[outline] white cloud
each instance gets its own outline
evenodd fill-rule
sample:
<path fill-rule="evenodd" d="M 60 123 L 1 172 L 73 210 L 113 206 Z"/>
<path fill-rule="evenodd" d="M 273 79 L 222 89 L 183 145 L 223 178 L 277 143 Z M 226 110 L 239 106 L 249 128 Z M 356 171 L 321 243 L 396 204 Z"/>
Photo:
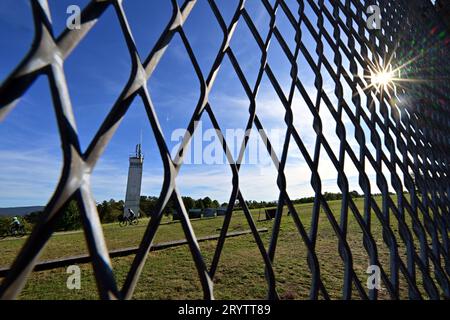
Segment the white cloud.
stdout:
<path fill-rule="evenodd" d="M 0 150 L 0 179 L 1 183 L 0 192 L 0 206 L 12 206 L 41 205 L 45 204 L 52 194 L 55 188 L 59 178 L 61 169 L 61 159 L 56 155 L 52 154 L 45 149 L 36 149 L 34 150 L 13 151 L 9 150 Z"/>

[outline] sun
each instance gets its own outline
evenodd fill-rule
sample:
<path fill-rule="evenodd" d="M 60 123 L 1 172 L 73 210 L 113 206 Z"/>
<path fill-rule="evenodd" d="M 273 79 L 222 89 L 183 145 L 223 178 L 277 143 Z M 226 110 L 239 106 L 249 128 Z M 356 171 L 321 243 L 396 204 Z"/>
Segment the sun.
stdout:
<path fill-rule="evenodd" d="M 388 89 L 390 89 L 394 87 L 395 77 L 395 73 L 392 69 L 392 67 L 388 66 L 390 67 L 382 68 L 376 68 L 372 70 L 371 69 L 370 81 L 370 85 L 376 89 L 378 91 L 382 91 Z"/>
<path fill-rule="evenodd" d="M 369 67 L 370 75 L 365 77 L 369 81 L 365 89 L 374 88 L 377 92 L 381 92 L 385 91 L 389 92 L 391 91 L 395 91 L 396 83 L 399 79 L 396 74 L 396 70 L 393 70 L 392 66 L 390 65 L 384 67 L 378 66 Z"/>
<path fill-rule="evenodd" d="M 376 87 L 383 87 L 387 86 L 393 82 L 394 76 L 393 72 L 382 70 L 383 71 L 373 73 L 371 76 L 371 80 L 372 84 Z"/>

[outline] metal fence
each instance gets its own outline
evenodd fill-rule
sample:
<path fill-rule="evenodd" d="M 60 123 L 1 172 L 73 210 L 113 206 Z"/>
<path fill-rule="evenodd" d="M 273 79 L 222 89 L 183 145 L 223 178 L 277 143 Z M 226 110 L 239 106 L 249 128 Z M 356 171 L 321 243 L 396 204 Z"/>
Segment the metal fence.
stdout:
<path fill-rule="evenodd" d="M 449 42 L 443 25 L 429 1 L 395 0 L 360 1 L 356 0 L 260 0 L 270 17 L 269 32 L 263 37 L 246 8 L 246 0 L 238 1 L 231 21 L 227 24 L 218 7 L 219 0 L 207 0 L 223 33 L 222 43 L 209 73 L 202 73 L 183 27 L 198 1 L 172 1 L 172 14 L 157 43 L 145 59 L 140 59 L 121 1 L 92 1 L 82 10 L 80 30 L 66 30 L 56 37 L 52 31 L 52 25 L 46 0 L 31 0 L 35 26 L 35 36 L 30 52 L 0 87 L 0 119 L 4 118 L 38 77 L 44 74 L 49 82 L 63 150 L 63 171 L 55 192 L 46 206 L 43 219 L 37 225 L 16 258 L 0 288 L 0 298 L 14 298 L 19 294 L 37 261 L 37 257 L 54 231 L 55 222 L 65 204 L 74 198 L 78 203 L 100 297 L 104 299 L 131 299 L 161 219 L 164 207 L 173 195 L 182 214 L 181 221 L 206 299 L 214 298 L 214 278 L 232 215 L 232 204 L 239 200 L 264 262 L 269 300 L 278 298 L 275 275 L 272 267 L 282 216 L 282 208 L 287 206 L 296 228 L 307 251 L 308 266 L 311 274 L 310 299 L 330 298 L 321 278 L 321 263 L 316 253 L 319 214 L 326 216 L 339 242 L 339 254 L 344 266 L 342 298 L 377 299 L 378 289 L 366 289 L 365 280 L 358 277 L 354 269 L 351 247 L 347 241 L 349 216 L 356 220 L 370 264 L 380 266 L 382 284 L 392 299 L 399 298 L 400 277 L 405 278 L 409 299 L 450 297 L 449 224 L 449 166 L 450 119 Z M 286 135 L 282 154 L 275 153 L 269 140 L 265 139 L 267 149 L 278 172 L 277 186 L 279 190 L 278 206 L 269 247 L 264 246 L 239 187 L 240 160 L 244 155 L 248 139 L 244 140 L 239 157 L 233 160 L 224 140 L 222 144 L 232 172 L 232 191 L 227 212 L 211 265 L 205 263 L 175 181 L 180 170 L 183 153 L 201 117 L 209 117 L 215 129 L 221 130 L 208 98 L 224 58 L 228 58 L 250 101 L 247 129 L 257 128 L 262 138 L 268 138 L 258 115 L 257 93 L 263 76 L 268 78 L 285 110 Z M 155 215 L 151 219 L 122 288 L 117 287 L 93 196 L 90 190 L 90 175 L 133 100 L 140 97 L 144 103 L 164 167 L 164 180 Z M 86 150 L 81 151 L 63 66 L 65 60 L 110 6 L 114 8 L 132 61 L 129 80 Z M 171 158 L 146 84 L 176 34 L 180 37 L 200 82 L 200 96 L 192 114 L 185 138 L 176 159 Z M 315 194 L 309 231 L 286 189 L 285 169 L 289 145 L 299 149 L 311 172 L 311 186 Z M 230 45 L 238 23 L 247 26 L 260 50 L 260 65 L 255 85 L 251 88 Z M 343 196 L 340 212 L 333 212 L 324 197 L 318 163 L 323 153 L 329 157 L 338 175 L 337 184 Z M 313 153 L 307 149 L 299 131 L 293 123 L 294 94 L 299 94 L 314 119 L 315 144 Z M 267 58 L 272 42 L 279 44 L 291 67 L 289 92 L 284 92 Z M 371 86 L 373 70 L 390 66 L 401 69 L 402 82 L 395 88 L 378 88 Z M 363 210 L 359 209 L 350 195 L 349 184 L 344 164 L 349 162 L 356 167 L 364 201 Z M 304 59 L 314 74 L 315 93 L 307 92 L 299 74 L 299 56 Z M 286 16 L 295 35 L 295 48 L 290 48 L 276 24 L 280 15 Z M 367 21 L 371 15 L 366 8 L 373 3 L 381 9 L 381 29 L 370 30 Z M 334 153 L 323 132 L 324 125 L 335 126 L 339 143 L 338 154 Z M 379 240 L 389 249 L 389 264 L 382 265 L 378 252 Z M 359 148 L 352 148 L 343 115 L 349 118 Z M 371 228 L 374 221 L 382 225 L 383 239 L 375 239 Z M 334 120 L 332 124 L 322 122 L 320 108 L 328 109 Z M 328 92 L 323 88 L 326 73 L 332 81 L 334 92 Z M 381 206 L 373 198 L 373 182 L 381 192 Z M 370 181 L 365 169 L 370 165 L 376 172 L 375 182 Z M 306 44 L 304 37 L 305 29 L 313 37 L 315 45 Z M 352 92 L 347 98 L 345 90 Z"/>

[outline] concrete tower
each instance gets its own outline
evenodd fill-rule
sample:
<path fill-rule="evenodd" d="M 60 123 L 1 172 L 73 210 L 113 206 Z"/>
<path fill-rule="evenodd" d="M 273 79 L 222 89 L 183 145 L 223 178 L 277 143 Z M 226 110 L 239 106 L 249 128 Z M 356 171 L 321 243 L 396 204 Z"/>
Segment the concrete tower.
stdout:
<path fill-rule="evenodd" d="M 144 160 L 141 149 L 141 144 L 137 144 L 135 153 L 129 157 L 129 168 L 127 185 L 125 201 L 124 210 L 124 215 L 126 218 L 129 214 L 128 208 L 130 209 L 139 217 L 139 211 L 140 197 L 142 176 L 143 160 Z"/>

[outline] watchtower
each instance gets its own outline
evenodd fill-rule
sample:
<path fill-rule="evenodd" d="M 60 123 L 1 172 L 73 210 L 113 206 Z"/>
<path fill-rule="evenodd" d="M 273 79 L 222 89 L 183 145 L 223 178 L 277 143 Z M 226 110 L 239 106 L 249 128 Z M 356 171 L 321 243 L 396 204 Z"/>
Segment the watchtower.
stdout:
<path fill-rule="evenodd" d="M 126 193 L 124 209 L 124 216 L 130 215 L 128 209 L 130 209 L 139 217 L 139 210 L 141 186 L 142 177 L 143 161 L 144 159 L 141 148 L 141 143 L 136 146 L 135 154 L 130 155 L 129 160 L 129 166 L 127 186 Z"/>

